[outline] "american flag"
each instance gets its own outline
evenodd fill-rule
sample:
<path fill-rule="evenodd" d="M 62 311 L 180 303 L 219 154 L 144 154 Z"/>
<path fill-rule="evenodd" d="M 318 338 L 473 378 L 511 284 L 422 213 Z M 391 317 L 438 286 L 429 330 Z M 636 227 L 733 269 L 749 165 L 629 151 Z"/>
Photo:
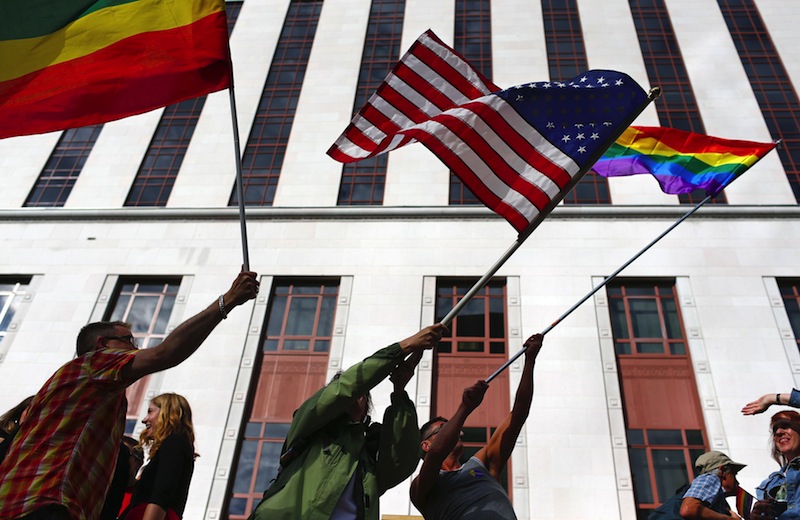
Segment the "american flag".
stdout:
<path fill-rule="evenodd" d="M 547 81 L 524 84 L 501 90 L 485 80 L 466 62 L 427 31 L 402 59 L 328 152 L 335 159 L 346 162 L 362 159 L 397 148 L 415 140 L 426 146 L 444 162 L 485 205 L 508 220 L 520 233 L 532 230 L 566 194 L 649 102 L 648 96 L 634 80 L 620 72 L 604 70 L 588 71 L 570 81 Z M 395 81 L 399 71 L 407 67 L 418 70 L 425 68 L 431 81 Z M 432 61 L 418 49 L 433 40 L 441 50 Z M 441 80 L 453 76 L 452 67 L 461 72 L 459 81 Z M 466 84 L 475 87 L 469 91 L 461 86 Z"/>
<path fill-rule="evenodd" d="M 400 132 L 470 100 L 501 90 L 476 70 L 454 50 L 443 43 L 430 29 L 421 35 L 396 65 L 342 134 L 327 152 L 335 160 L 345 163 L 353 162 L 386 152 L 409 143 L 413 139 L 403 136 Z"/>

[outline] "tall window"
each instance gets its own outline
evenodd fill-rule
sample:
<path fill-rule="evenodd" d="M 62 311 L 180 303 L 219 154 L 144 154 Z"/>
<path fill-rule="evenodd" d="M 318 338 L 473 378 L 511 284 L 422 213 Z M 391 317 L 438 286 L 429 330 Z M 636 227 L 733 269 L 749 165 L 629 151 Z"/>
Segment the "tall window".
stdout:
<path fill-rule="evenodd" d="M 656 106 L 660 122 L 664 126 L 704 134 L 705 130 L 704 126 L 664 0 L 630 0 L 630 5 L 650 83 L 662 87 L 662 96 Z M 706 197 L 705 190 L 695 190 L 691 193 L 679 195 L 680 203 L 698 203 Z M 722 204 L 727 203 L 723 192 L 709 202 Z"/>
<path fill-rule="evenodd" d="M 354 113 L 361 109 L 397 61 L 400 54 L 400 39 L 402 34 L 405 0 L 373 0 L 370 12 L 354 106 Z M 337 205 L 381 205 L 383 200 L 388 154 L 383 154 L 378 156 L 344 165 Z"/>
<path fill-rule="evenodd" d="M 13 321 L 22 299 L 27 292 L 30 281 L 30 277 L 10 277 L 2 276 L 0 279 L 0 347 L 5 340 L 10 325 Z"/>
<path fill-rule="evenodd" d="M 570 80 L 588 69 L 580 18 L 576 0 L 542 0 L 542 6 L 550 79 L 554 81 Z M 564 204 L 607 204 L 611 202 L 607 179 L 589 170 L 564 198 Z"/>
<path fill-rule="evenodd" d="M 701 407 L 673 281 L 621 281 L 608 285 L 607 290 L 619 378 L 622 391 L 630 462 L 638 518 L 644 520 L 653 509 L 675 494 L 675 490 L 693 478 L 693 460 L 707 448 Z"/>
<path fill-rule="evenodd" d="M 233 471 L 234 477 L 229 495 L 228 519 L 245 519 L 259 502 L 271 479 L 276 476 L 281 449 L 290 425 L 293 413 L 302 402 L 324 385 L 332 337 L 338 292 L 338 280 L 284 280 L 274 284 L 261 343 L 261 362 L 260 371 L 252 385 L 249 416 L 245 425 Z"/>
<path fill-rule="evenodd" d="M 490 0 L 456 0 L 455 13 L 454 49 L 462 55 L 470 64 L 487 78 L 491 79 L 492 75 L 491 38 L 491 17 Z M 450 172 L 449 205 L 480 205 L 481 203 L 473 193 L 461 181 L 456 175 Z"/>
<path fill-rule="evenodd" d="M 497 369 L 508 359 L 507 336 L 506 289 L 505 279 L 496 279 L 491 281 L 472 298 L 450 323 L 450 333 L 444 335 L 437 348 L 434 360 L 435 388 L 433 395 L 432 416 L 450 417 L 458 407 L 464 388 L 474 383 L 480 373 L 486 377 Z M 509 383 L 508 374 L 505 370 L 491 383 L 495 390 L 487 395 L 482 404 L 469 417 L 463 428 L 465 449 L 464 461 L 487 443 L 490 435 L 510 412 Z M 475 279 L 437 279 L 436 322 L 441 321 L 474 284 Z M 500 479 L 501 484 L 508 490 L 510 468 L 507 467 Z"/>
<path fill-rule="evenodd" d="M 62 134 L 51 155 L 24 204 L 25 207 L 63 207 L 102 129 L 103 124 L 65 130 Z"/>
<path fill-rule="evenodd" d="M 797 201 L 800 202 L 800 112 L 798 96 L 760 15 L 756 4 L 751 0 L 717 0 L 733 39 L 770 133 L 773 137 L 782 139 L 782 145 L 777 150 Z"/>
<path fill-rule="evenodd" d="M 779 288 L 787 314 L 789 320 L 799 349 L 800 349 L 800 280 L 794 279 L 779 279 L 778 284 Z"/>
<path fill-rule="evenodd" d="M 243 188 L 245 204 L 259 206 L 272 206 L 282 165 L 304 77 L 322 6 L 322 0 L 291 0 L 279 40 L 265 84 L 242 161 Z M 230 198 L 230 205 L 239 204 L 235 187 Z"/>
<path fill-rule="evenodd" d="M 166 107 L 135 178 L 124 206 L 166 206 L 169 197 L 195 129 L 207 96 L 201 95 Z M 232 31 L 241 8 L 241 2 L 225 2 L 229 36 Z"/>
<path fill-rule="evenodd" d="M 115 321 L 119 320 L 130 323 L 139 348 L 144 349 L 159 345 L 167 335 L 167 328 L 181 281 L 180 277 L 160 278 L 135 278 L 121 277 L 118 283 L 113 301 L 104 320 Z M 144 377 L 129 387 L 126 392 L 128 403 L 126 423 L 126 433 L 131 435 L 137 423 L 139 408 L 146 392 L 148 377 Z"/>

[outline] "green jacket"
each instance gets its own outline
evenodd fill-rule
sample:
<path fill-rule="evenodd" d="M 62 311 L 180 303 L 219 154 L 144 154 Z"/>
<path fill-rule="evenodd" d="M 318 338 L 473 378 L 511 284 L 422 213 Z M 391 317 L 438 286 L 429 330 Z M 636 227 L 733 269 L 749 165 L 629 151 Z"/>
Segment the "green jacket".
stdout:
<path fill-rule="evenodd" d="M 308 444 L 265 492 L 264 498 L 251 516 L 251 520 L 328 520 L 342 493 L 357 469 L 361 475 L 360 482 L 356 481 L 356 489 L 361 491 L 363 516 L 364 520 L 379 520 L 379 497 L 387 490 L 402 482 L 416 469 L 419 459 L 420 436 L 416 411 L 406 392 L 391 394 L 391 404 L 385 412 L 377 453 L 377 462 L 366 448 L 366 426 L 362 423 L 353 423 L 343 414 L 353 402 L 386 378 L 404 357 L 398 343 L 381 350 L 343 372 L 339 378 L 318 391 L 301 405 L 295 413 L 283 448 L 295 446 L 298 440 L 304 439 Z"/>

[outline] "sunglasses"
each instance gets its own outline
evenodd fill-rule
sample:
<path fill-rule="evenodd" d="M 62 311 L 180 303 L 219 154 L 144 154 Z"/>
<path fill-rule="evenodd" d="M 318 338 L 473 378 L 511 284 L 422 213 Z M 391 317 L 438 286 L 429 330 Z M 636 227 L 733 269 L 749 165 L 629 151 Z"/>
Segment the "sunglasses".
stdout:
<path fill-rule="evenodd" d="M 438 433 L 444 426 L 447 423 L 443 423 L 438 426 L 438 427 L 434 429 L 425 436 L 422 440 L 423 441 L 427 440 Z"/>
<path fill-rule="evenodd" d="M 773 435 L 776 434 L 779 429 L 791 429 L 797 431 L 798 429 L 798 425 L 792 421 L 783 419 L 785 420 L 779 420 L 772 424 L 772 431 Z"/>

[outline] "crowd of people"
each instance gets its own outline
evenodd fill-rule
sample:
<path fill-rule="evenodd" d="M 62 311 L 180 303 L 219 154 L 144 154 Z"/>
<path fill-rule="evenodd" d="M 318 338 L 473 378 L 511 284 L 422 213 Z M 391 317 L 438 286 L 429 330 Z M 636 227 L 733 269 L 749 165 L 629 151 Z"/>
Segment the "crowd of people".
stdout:
<path fill-rule="evenodd" d="M 255 273 L 242 271 L 225 294 L 200 313 L 181 324 L 157 347 L 138 351 L 130 324 L 118 321 L 89 323 L 77 335 L 76 358 L 59 368 L 40 390 L 0 417 L 0 518 L 8 520 L 179 520 L 183 515 L 197 455 L 191 407 L 183 396 L 169 392 L 151 399 L 139 440 L 123 436 L 126 406 L 125 389 L 143 376 L 175 366 L 193 354 L 229 311 L 256 297 L 259 287 Z M 422 458 L 422 465 L 410 488 L 410 499 L 427 520 L 516 520 L 512 504 L 500 480 L 531 408 L 534 389 L 534 366 L 544 338 L 538 333 L 524 342 L 525 361 L 511 412 L 494 430 L 487 444 L 463 462 L 462 430 L 470 414 L 480 405 L 490 385 L 481 379 L 464 389 L 460 404 L 451 417 L 435 417 L 420 427 L 415 407 L 405 389 L 425 350 L 435 349 L 447 327 L 437 323 L 379 351 L 337 375 L 296 410 L 282 450 L 279 471 L 249 519 L 254 520 L 378 520 L 380 496 L 412 475 Z M 800 519 L 800 413 L 784 409 L 771 417 L 772 456 L 781 468 L 768 476 L 757 489 L 757 500 L 748 519 Z M 696 458 L 694 481 L 674 498 L 682 519 L 742 518 L 728 506 L 727 497 L 737 494 L 737 474 L 744 466 L 718 451 L 710 451 Z M 800 407 L 800 392 L 793 390 L 787 394 L 767 394 L 743 407 L 745 415 L 760 414 L 774 404 Z M 390 406 L 384 411 L 382 423 L 371 422 L 371 390 L 388 377 L 393 385 Z"/>

